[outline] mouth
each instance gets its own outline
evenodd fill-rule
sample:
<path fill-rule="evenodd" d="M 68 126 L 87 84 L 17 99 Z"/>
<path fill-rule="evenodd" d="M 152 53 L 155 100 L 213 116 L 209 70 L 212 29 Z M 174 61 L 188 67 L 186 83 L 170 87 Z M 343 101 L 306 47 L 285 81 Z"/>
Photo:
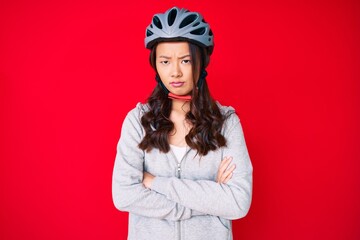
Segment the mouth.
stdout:
<path fill-rule="evenodd" d="M 177 81 L 179 82 L 170 82 L 170 85 L 173 87 L 177 88 L 183 86 L 185 82 Z"/>

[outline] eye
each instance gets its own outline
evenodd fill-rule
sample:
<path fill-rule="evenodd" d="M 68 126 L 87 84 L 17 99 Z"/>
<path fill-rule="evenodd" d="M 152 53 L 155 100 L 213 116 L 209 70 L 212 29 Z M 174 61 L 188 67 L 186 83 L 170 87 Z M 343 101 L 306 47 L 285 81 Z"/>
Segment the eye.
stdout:
<path fill-rule="evenodd" d="M 164 65 L 168 65 L 169 63 L 169 61 L 167 60 L 163 60 L 165 61 L 160 61 L 160 63 Z"/>
<path fill-rule="evenodd" d="M 191 60 L 189 59 L 185 59 L 181 61 L 183 62 L 181 63 L 187 64 L 191 64 Z"/>

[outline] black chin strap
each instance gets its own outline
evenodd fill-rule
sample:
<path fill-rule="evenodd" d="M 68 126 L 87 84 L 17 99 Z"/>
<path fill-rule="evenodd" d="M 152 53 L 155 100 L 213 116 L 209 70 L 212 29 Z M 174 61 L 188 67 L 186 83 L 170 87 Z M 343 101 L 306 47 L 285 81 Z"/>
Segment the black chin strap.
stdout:
<path fill-rule="evenodd" d="M 158 74 L 156 74 L 155 78 L 157 82 L 162 88 L 167 95 L 169 94 L 169 91 L 165 86 L 161 80 Z"/>
<path fill-rule="evenodd" d="M 206 70 L 202 70 L 198 81 L 197 83 L 197 87 L 199 91 L 200 90 L 207 75 L 207 71 Z"/>

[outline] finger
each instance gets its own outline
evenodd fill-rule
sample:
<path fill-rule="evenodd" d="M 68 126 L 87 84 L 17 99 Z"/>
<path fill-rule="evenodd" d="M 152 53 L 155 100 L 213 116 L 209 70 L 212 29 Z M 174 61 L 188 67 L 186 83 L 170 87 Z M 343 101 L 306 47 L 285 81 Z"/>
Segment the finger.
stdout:
<path fill-rule="evenodd" d="M 225 184 L 232 178 L 233 174 L 233 172 L 231 172 L 224 180 L 222 183 Z"/>
<path fill-rule="evenodd" d="M 151 174 L 148 172 L 144 172 L 143 175 L 147 177 L 153 177 L 155 176 Z"/>
<path fill-rule="evenodd" d="M 226 156 L 226 157 L 223 158 L 219 165 L 219 169 L 220 168 L 227 162 L 228 162 L 228 161 L 230 158 Z"/>
<path fill-rule="evenodd" d="M 223 164 L 220 164 L 219 168 L 218 173 L 222 173 L 225 172 L 225 171 L 228 167 L 230 164 L 232 160 L 232 157 L 230 157 L 228 158 L 221 163 Z"/>
<path fill-rule="evenodd" d="M 221 161 L 219 165 L 218 171 L 216 175 L 217 175 L 216 178 L 216 182 L 219 182 L 221 174 L 220 175 L 220 170 L 221 168 L 228 159 L 228 157 L 224 157 Z"/>
<path fill-rule="evenodd" d="M 231 162 L 229 157 L 224 157 L 224 158 L 221 162 L 219 166 L 218 173 L 217 172 L 216 182 L 219 182 L 222 175 Z"/>
<path fill-rule="evenodd" d="M 229 175 L 233 172 L 236 167 L 235 164 L 233 164 L 227 168 L 226 171 L 223 172 L 219 177 L 219 182 L 222 183 L 224 182 L 226 178 L 228 178 Z"/>
<path fill-rule="evenodd" d="M 147 173 L 145 171 L 143 174 L 143 182 L 144 182 L 147 176 Z"/>
<path fill-rule="evenodd" d="M 225 179 L 228 178 L 229 175 L 233 173 L 236 167 L 235 163 L 234 165 L 233 163 L 224 173 L 222 176 L 221 181 L 222 182 L 224 182 Z"/>
<path fill-rule="evenodd" d="M 220 179 L 220 183 L 221 182 L 223 183 L 228 176 L 233 173 L 233 172 L 236 167 L 235 163 L 234 165 L 233 163 L 222 175 Z"/>
<path fill-rule="evenodd" d="M 234 168 L 232 169 L 231 170 L 228 166 L 227 170 L 218 173 L 217 182 L 221 182 L 220 183 L 232 172 Z"/>

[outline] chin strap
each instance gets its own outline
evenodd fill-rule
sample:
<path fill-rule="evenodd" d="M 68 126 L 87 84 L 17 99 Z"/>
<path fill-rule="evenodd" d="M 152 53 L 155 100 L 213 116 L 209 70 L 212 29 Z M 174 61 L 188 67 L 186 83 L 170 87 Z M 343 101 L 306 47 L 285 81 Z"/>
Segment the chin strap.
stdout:
<path fill-rule="evenodd" d="M 191 95 L 177 95 L 170 92 L 168 93 L 168 97 L 169 99 L 180 100 L 187 101 L 191 101 L 192 98 Z"/>
<path fill-rule="evenodd" d="M 200 90 L 207 75 L 207 71 L 206 70 L 202 70 L 198 81 L 197 84 L 197 89 Z"/>
<path fill-rule="evenodd" d="M 158 74 L 156 74 L 155 79 L 157 82 L 162 88 L 166 94 L 169 94 L 169 91 L 168 90 L 162 82 Z"/>
<path fill-rule="evenodd" d="M 177 95 L 170 92 L 165 86 L 161 80 L 158 74 L 156 74 L 155 78 L 158 83 L 162 88 L 166 94 L 167 94 L 169 99 L 179 100 L 186 101 L 191 101 L 192 97 L 191 95 Z M 207 71 L 206 70 L 202 70 L 201 74 L 197 83 L 197 89 L 200 90 L 207 75 Z"/>

